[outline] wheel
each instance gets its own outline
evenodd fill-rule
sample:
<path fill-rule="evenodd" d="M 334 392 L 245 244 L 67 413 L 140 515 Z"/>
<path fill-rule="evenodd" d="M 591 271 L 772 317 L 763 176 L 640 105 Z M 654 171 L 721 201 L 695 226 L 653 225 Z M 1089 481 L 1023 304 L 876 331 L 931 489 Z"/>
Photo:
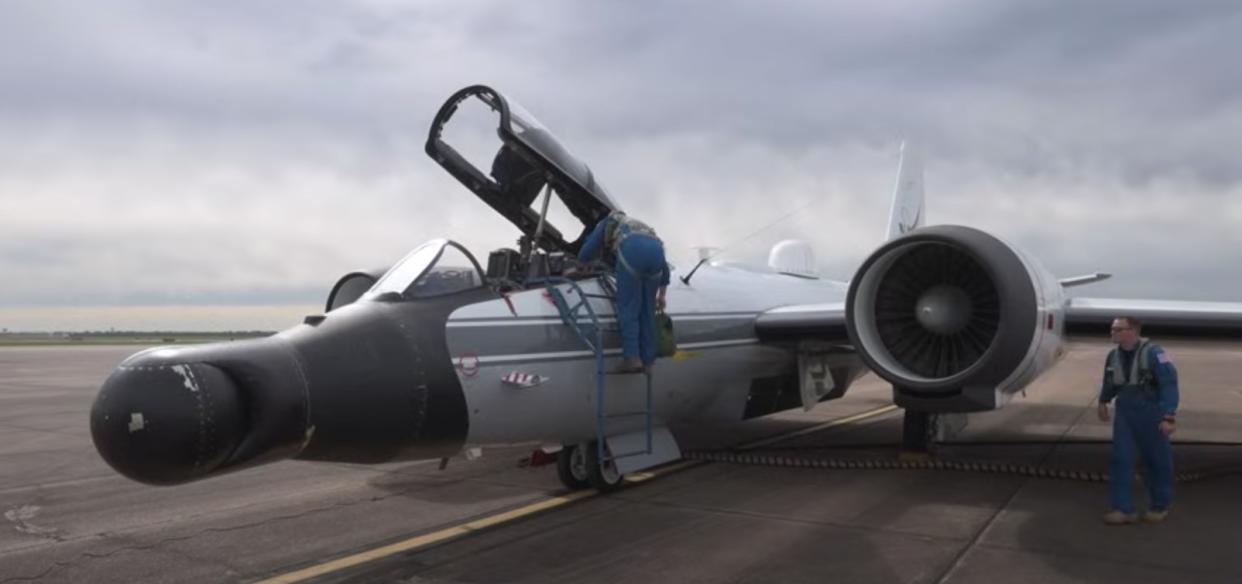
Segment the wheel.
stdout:
<path fill-rule="evenodd" d="M 578 490 L 587 488 L 591 486 L 586 457 L 586 448 L 582 445 L 565 445 L 557 455 L 557 464 L 558 476 L 563 484 L 571 490 Z"/>
<path fill-rule="evenodd" d="M 584 447 L 590 486 L 602 492 L 611 492 L 621 487 L 623 476 L 618 471 L 613 460 L 601 461 L 599 457 L 599 450 L 596 442 L 592 441 Z"/>

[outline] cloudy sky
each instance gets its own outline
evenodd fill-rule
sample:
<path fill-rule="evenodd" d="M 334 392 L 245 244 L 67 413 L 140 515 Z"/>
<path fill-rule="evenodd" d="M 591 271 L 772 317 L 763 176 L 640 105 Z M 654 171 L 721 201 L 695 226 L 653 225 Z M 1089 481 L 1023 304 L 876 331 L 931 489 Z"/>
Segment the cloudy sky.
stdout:
<path fill-rule="evenodd" d="M 691 257 L 693 245 L 729 245 L 730 259 L 762 262 L 770 245 L 788 237 L 812 241 L 823 273 L 844 280 L 882 237 L 901 139 L 916 138 L 925 150 L 929 221 L 980 226 L 1024 246 L 1058 276 L 1109 270 L 1115 279 L 1087 289 L 1088 295 L 1242 301 L 1242 35 L 1242 10 L 1236 2 L 1082 2 L 966 0 L 939 2 L 609 2 L 75 2 L 5 1 L 0 32 L 0 327 L 16 330 L 104 328 L 284 328 L 321 304 L 331 285 L 346 271 L 387 265 L 427 238 L 451 236 L 484 258 L 488 250 L 511 244 L 518 233 L 440 170 L 421 150 L 430 120 L 445 97 L 466 84 L 487 83 L 518 99 L 590 165 L 622 205 L 660 230 L 674 259 Z M 758 227 L 800 207 L 797 215 L 746 241 L 735 242 Z"/>

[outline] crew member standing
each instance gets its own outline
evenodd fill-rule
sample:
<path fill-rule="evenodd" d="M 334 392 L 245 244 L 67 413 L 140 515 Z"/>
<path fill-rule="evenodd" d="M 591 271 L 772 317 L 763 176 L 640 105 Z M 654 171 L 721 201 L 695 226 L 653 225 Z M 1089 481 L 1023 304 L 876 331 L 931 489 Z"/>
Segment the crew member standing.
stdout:
<path fill-rule="evenodd" d="M 1097 415 L 1102 422 L 1110 420 L 1109 403 L 1116 399 L 1110 472 L 1110 495 L 1112 510 L 1103 517 L 1106 523 L 1116 525 L 1135 523 L 1139 518 L 1132 500 L 1132 483 L 1136 458 L 1142 459 L 1151 507 L 1141 516 L 1145 522 L 1160 522 L 1166 517 L 1172 498 L 1173 462 L 1169 437 L 1176 429 L 1175 416 L 1179 400 L 1177 372 L 1168 354 L 1159 345 L 1139 336 L 1141 323 L 1133 317 L 1118 317 L 1111 325 L 1111 338 L 1117 345 L 1107 356 Z"/>
<path fill-rule="evenodd" d="M 642 222 L 617 211 L 599 221 L 580 249 L 578 257 L 579 262 L 587 262 L 603 252 L 605 261 L 614 264 L 617 287 L 616 301 L 622 346 L 623 359 L 616 373 L 643 373 L 656 359 L 655 312 L 664 308 L 666 291 L 670 278 L 663 245 L 653 229 Z"/>

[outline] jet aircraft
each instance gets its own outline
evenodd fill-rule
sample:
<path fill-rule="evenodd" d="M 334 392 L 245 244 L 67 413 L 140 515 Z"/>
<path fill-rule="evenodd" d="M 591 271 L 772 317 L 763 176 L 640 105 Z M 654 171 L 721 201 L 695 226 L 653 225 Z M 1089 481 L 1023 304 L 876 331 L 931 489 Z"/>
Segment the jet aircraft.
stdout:
<path fill-rule="evenodd" d="M 587 166 L 514 100 L 481 84 L 457 91 L 437 112 L 425 146 L 431 158 L 522 233 L 517 248 L 491 251 L 484 267 L 469 250 L 449 239 L 428 240 L 387 270 L 354 272 L 341 277 L 328 295 L 324 312 L 271 337 L 217 344 L 150 348 L 125 359 L 102 385 L 91 412 L 91 432 L 98 451 L 117 472 L 145 484 L 174 485 L 285 459 L 378 463 L 401 460 L 443 459 L 489 445 L 535 443 L 557 448 L 559 477 L 570 488 L 616 489 L 625 475 L 681 456 L 670 424 L 729 423 L 841 398 L 857 377 L 870 370 L 893 385 L 893 402 L 906 410 L 904 442 L 911 448 L 925 447 L 936 415 L 998 410 L 1061 357 L 1067 334 L 1105 325 L 1117 313 L 1137 316 L 1156 329 L 1193 335 L 1242 332 L 1242 304 L 1068 298 L 1064 289 L 1102 279 L 1106 273 L 1059 279 L 1043 268 L 1034 256 L 993 234 L 962 225 L 925 226 L 921 161 L 906 151 L 900 164 L 886 242 L 868 256 L 847 283 L 816 278 L 800 245 L 777 246 L 767 266 L 751 267 L 707 260 L 694 267 L 675 266 L 667 297 L 679 351 L 656 364 L 650 376 L 605 374 L 620 354 L 610 278 L 604 270 L 571 270 L 571 259 L 597 221 L 621 207 Z M 463 155 L 445 136 L 460 106 L 481 106 L 495 118 L 495 157 L 489 170 Z M 548 205 L 553 196 L 569 213 L 553 222 Z"/>

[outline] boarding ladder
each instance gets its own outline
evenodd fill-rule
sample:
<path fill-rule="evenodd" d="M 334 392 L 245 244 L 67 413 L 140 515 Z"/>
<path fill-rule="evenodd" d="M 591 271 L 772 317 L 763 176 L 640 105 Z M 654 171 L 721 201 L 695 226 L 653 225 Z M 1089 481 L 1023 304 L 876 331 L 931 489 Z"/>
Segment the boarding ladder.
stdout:
<path fill-rule="evenodd" d="M 546 280 L 548 294 L 557 308 L 563 321 L 593 353 L 595 362 L 596 447 L 598 459 L 602 462 L 652 453 L 652 415 L 653 381 L 650 368 L 644 374 L 646 383 L 645 400 L 643 409 L 613 413 L 607 411 L 605 356 L 603 340 L 604 329 L 590 301 L 594 298 L 605 299 L 612 303 L 616 315 L 615 288 L 607 276 L 601 276 L 597 280 L 605 294 L 588 294 L 574 281 L 567 278 L 550 278 Z M 645 421 L 645 448 L 616 453 L 610 453 L 606 447 L 608 420 L 643 416 Z M 562 291 L 559 286 L 566 286 L 568 290 Z"/>

